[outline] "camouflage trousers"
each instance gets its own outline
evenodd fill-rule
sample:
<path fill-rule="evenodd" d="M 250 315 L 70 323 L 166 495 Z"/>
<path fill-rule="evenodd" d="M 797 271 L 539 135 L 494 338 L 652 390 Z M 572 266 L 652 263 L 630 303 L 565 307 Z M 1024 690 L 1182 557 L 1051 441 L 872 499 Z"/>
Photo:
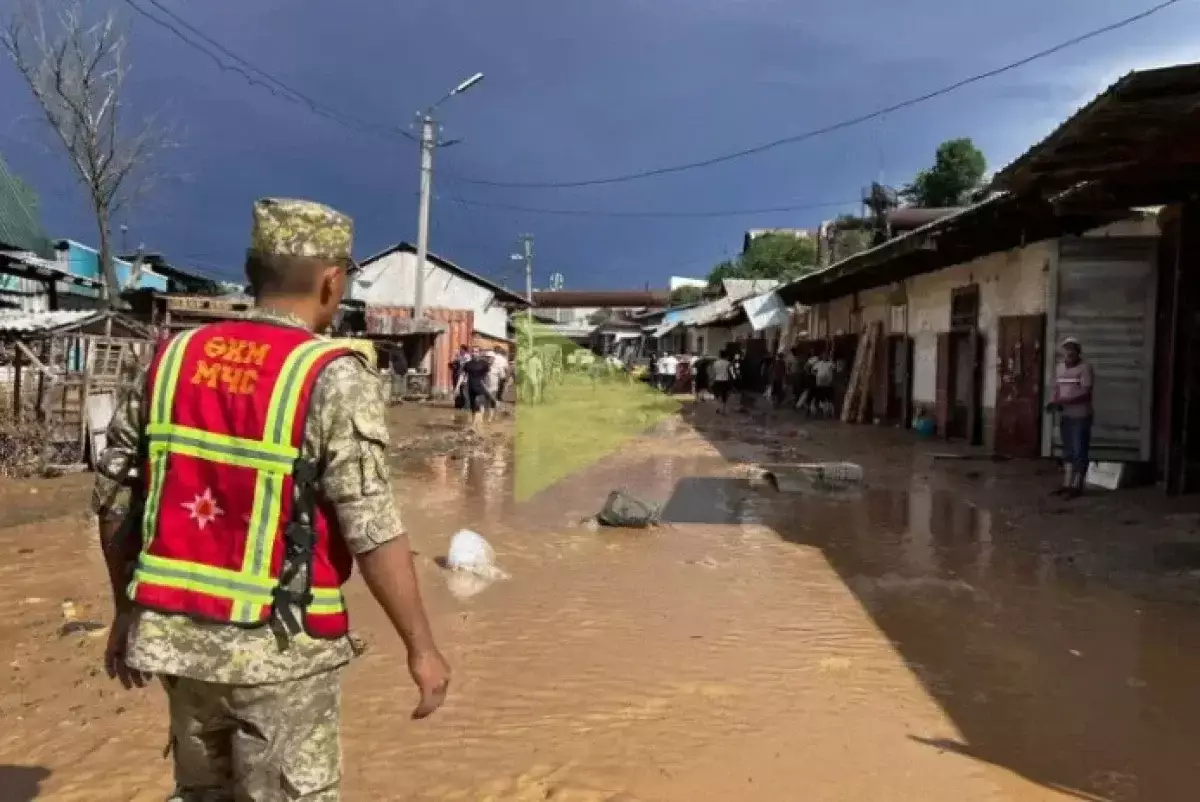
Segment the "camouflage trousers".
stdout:
<path fill-rule="evenodd" d="M 236 686 L 208 683 L 181 677 L 163 678 L 168 697 L 176 790 L 168 802 L 338 802 L 340 777 L 340 669 L 297 680 L 253 686 Z"/>

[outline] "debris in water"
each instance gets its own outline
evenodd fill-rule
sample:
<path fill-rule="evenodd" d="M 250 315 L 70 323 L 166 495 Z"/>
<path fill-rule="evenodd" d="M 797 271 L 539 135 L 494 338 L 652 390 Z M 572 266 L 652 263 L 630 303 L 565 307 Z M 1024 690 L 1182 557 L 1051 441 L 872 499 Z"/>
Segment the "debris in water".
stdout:
<path fill-rule="evenodd" d="M 471 530 L 464 529 L 457 532 L 452 538 L 446 560 L 446 567 L 452 571 L 467 573 L 489 580 L 508 578 L 507 574 L 497 567 L 494 549 L 481 535 Z"/>
<path fill-rule="evenodd" d="M 59 631 L 60 636 L 82 633 L 97 637 L 107 633 L 109 627 L 101 622 L 87 620 L 83 621 L 78 621 L 72 620 L 63 624 Z"/>
<path fill-rule="evenodd" d="M 769 487 L 778 492 L 780 488 L 778 479 L 775 473 L 757 466 L 752 466 L 749 471 L 748 482 L 752 488 L 762 488 Z"/>
<path fill-rule="evenodd" d="M 636 498 L 623 489 L 618 489 L 610 492 L 602 510 L 596 517 L 597 522 L 606 526 L 628 528 L 646 528 L 658 525 L 661 511 L 658 505 L 648 503 Z"/>
<path fill-rule="evenodd" d="M 463 529 L 453 536 L 444 565 L 449 571 L 447 585 L 450 592 L 458 598 L 463 599 L 476 595 L 491 585 L 493 581 L 510 578 L 508 574 L 495 565 L 495 551 L 482 536 L 473 531 Z"/>

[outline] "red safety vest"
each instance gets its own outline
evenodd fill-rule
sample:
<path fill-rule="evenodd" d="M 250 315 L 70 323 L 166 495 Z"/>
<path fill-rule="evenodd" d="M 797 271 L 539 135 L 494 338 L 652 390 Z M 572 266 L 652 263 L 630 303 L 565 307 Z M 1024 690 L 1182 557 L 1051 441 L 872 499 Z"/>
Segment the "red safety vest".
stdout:
<path fill-rule="evenodd" d="M 348 633 L 348 617 L 340 587 L 349 579 L 353 562 L 336 528 L 336 518 L 315 489 L 316 466 L 300 458 L 309 401 L 317 376 L 331 360 L 356 352 L 344 344 L 320 339 L 300 328 L 261 322 L 231 321 L 180 334 L 158 351 L 148 374 L 143 545 L 128 594 L 135 603 L 148 609 L 246 627 L 263 626 L 275 615 L 295 633 L 299 628 L 290 609 L 301 609 L 304 628 L 314 637 L 333 638 Z M 298 594 L 289 594 L 297 565 L 306 567 L 310 587 Z"/>

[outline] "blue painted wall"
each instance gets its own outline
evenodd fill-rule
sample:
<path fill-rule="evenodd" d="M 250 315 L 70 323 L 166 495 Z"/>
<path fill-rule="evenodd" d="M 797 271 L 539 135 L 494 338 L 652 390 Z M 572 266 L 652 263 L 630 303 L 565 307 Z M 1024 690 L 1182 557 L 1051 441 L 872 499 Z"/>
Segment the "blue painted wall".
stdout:
<path fill-rule="evenodd" d="M 74 275 L 101 281 L 98 250 L 70 240 L 66 240 L 67 249 L 58 252 L 58 260 Z M 165 292 L 167 288 L 167 278 L 158 275 L 144 272 L 134 288 L 139 289 L 148 288 Z M 123 287 L 130 276 L 133 268 L 130 262 L 114 259 L 118 280 Z M 87 288 L 60 284 L 59 291 L 91 297 L 98 297 L 98 291 Z"/>

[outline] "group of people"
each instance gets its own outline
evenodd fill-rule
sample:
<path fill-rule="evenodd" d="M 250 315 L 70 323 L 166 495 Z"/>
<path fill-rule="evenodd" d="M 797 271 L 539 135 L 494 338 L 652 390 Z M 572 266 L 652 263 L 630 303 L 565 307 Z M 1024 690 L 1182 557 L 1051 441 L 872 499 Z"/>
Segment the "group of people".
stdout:
<path fill-rule="evenodd" d="M 470 349 L 464 344 L 451 364 L 455 408 L 469 415 L 468 421 L 472 428 L 478 429 L 483 421 L 494 419 L 510 379 L 510 364 L 506 356 L 497 348 L 486 350 L 476 347 Z"/>
<path fill-rule="evenodd" d="M 798 348 L 756 360 L 752 366 L 738 347 L 727 347 L 715 358 L 684 354 L 677 357 L 668 351 L 653 361 L 653 384 L 664 392 L 671 393 L 682 378 L 686 379 L 698 401 L 711 397 L 718 401 L 720 413 L 726 412 L 731 393 L 740 393 L 746 406 L 748 396 L 766 394 L 774 407 L 778 408 L 791 401 L 796 409 L 814 416 L 832 416 L 834 409 L 834 388 L 837 369 L 831 353 L 824 353 L 803 359 Z M 686 364 L 687 371 L 680 370 Z"/>

